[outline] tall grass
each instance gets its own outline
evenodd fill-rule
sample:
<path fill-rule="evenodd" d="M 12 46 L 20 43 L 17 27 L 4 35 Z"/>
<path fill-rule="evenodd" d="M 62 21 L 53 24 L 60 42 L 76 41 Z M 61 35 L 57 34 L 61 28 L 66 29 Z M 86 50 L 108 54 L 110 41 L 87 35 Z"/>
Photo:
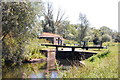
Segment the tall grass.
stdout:
<path fill-rule="evenodd" d="M 74 67 L 76 66 L 72 67 L 69 71 L 64 71 L 63 78 L 118 78 L 118 46 L 115 42 L 115 45 L 114 43 L 110 44 L 111 45 L 113 46 L 109 46 L 109 48 L 105 50 L 105 49 L 98 51 L 99 53 L 96 55 L 95 55 L 88 59 L 83 61 L 86 65 L 85 67 Z"/>

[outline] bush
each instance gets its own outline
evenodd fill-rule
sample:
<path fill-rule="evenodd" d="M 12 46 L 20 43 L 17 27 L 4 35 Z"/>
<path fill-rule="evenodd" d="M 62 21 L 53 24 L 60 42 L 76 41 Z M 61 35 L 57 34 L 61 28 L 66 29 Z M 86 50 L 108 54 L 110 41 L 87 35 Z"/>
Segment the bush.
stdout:
<path fill-rule="evenodd" d="M 2 53 L 2 57 L 4 60 L 5 61 L 9 61 L 14 63 L 18 63 L 22 61 L 23 57 L 22 55 L 23 53 L 24 44 L 23 44 L 21 39 L 13 37 L 9 35 L 7 35 L 3 42 L 2 48 L 3 47 Z"/>
<path fill-rule="evenodd" d="M 27 39 L 26 41 L 22 40 L 20 40 L 22 39 L 18 37 L 16 38 L 9 35 L 4 39 L 3 45 L 2 56 L 2 57 L 5 63 L 6 61 L 9 62 L 7 61 L 14 63 L 20 63 L 24 60 L 26 59 L 28 60 L 34 58 L 41 58 L 46 57 L 40 53 L 40 50 L 46 47 L 44 46 L 40 46 L 41 43 L 48 43 L 48 41 L 43 39 L 31 38 Z"/>
<path fill-rule="evenodd" d="M 100 44 L 100 39 L 97 37 L 96 36 L 93 40 L 93 44 L 96 45 Z"/>
<path fill-rule="evenodd" d="M 24 57 L 27 61 L 28 60 L 35 58 L 45 58 L 45 56 L 40 53 L 40 49 L 41 51 L 42 49 L 46 47 L 44 46 L 40 46 L 41 43 L 48 43 L 48 41 L 44 39 L 30 39 L 27 45 L 25 45 Z"/>
<path fill-rule="evenodd" d="M 111 41 L 112 37 L 106 34 L 102 36 L 102 42 L 107 42 Z"/>

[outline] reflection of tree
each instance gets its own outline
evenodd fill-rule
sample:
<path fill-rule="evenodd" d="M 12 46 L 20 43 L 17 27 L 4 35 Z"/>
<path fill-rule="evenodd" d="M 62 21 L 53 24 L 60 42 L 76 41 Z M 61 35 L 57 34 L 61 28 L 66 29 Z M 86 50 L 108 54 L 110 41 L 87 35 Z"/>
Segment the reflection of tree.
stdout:
<path fill-rule="evenodd" d="M 31 76 L 29 75 L 33 73 L 37 74 L 40 70 L 41 67 L 45 65 L 45 63 L 38 63 L 34 64 L 26 64 L 15 66 L 8 65 L 10 66 L 6 65 L 8 66 L 3 66 L 2 72 L 3 70 L 2 75 L 3 73 L 3 78 L 27 78 Z"/>
<path fill-rule="evenodd" d="M 6 65 L 2 67 L 2 72 L 3 76 L 1 77 L 6 78 L 21 78 L 24 71 L 23 67 L 21 66 L 17 66 L 7 65 L 6 67 Z"/>
<path fill-rule="evenodd" d="M 46 78 L 49 78 L 50 74 L 49 70 L 47 69 L 44 74 L 45 79 Z"/>
<path fill-rule="evenodd" d="M 27 66 L 29 66 L 28 71 L 29 69 L 32 75 L 34 73 L 36 76 L 39 72 L 41 67 L 45 65 L 47 63 L 45 62 L 43 63 L 32 63 L 29 65 Z M 30 74 L 29 77 L 30 79 Z M 26 70 L 25 72 L 27 72 Z"/>
<path fill-rule="evenodd" d="M 13 66 L 9 65 L 3 66 L 3 78 L 34 78 L 34 77 L 38 78 L 42 77 L 47 78 L 51 78 L 49 77 L 55 74 L 51 72 L 55 71 L 55 67 L 56 69 L 55 64 L 55 59 L 51 59 L 50 57 L 50 61 L 49 59 L 46 65 L 46 62 L 40 63 L 26 63 L 22 65 Z M 44 71 L 42 67 L 44 67 L 45 70 Z"/>

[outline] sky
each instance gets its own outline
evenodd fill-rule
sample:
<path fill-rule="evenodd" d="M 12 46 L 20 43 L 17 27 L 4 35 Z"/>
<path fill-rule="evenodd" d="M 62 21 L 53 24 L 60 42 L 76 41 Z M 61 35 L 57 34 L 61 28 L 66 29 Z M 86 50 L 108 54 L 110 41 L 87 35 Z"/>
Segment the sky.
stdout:
<path fill-rule="evenodd" d="M 59 8 L 64 12 L 65 12 L 65 16 L 69 17 L 68 18 L 67 20 L 69 20 L 71 24 L 75 24 L 79 23 L 79 13 L 81 13 L 86 14 L 87 18 L 88 19 L 90 23 L 90 27 L 94 27 L 98 29 L 99 28 L 103 26 L 106 26 L 110 28 L 111 29 L 118 31 L 118 4 L 119 0 L 45 0 L 42 2 L 52 2 L 53 4 L 54 11 L 56 11 L 55 14 Z"/>

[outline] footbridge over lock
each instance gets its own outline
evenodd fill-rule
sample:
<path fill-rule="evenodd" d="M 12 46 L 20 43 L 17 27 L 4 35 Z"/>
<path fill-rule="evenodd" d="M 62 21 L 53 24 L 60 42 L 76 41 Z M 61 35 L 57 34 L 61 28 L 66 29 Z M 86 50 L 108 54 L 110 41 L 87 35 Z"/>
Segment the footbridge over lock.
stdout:
<path fill-rule="evenodd" d="M 101 46 L 73 46 L 59 45 L 45 44 L 41 44 L 41 46 L 45 46 L 49 47 L 47 46 L 51 47 L 55 47 L 55 49 L 49 50 L 42 50 L 42 53 L 46 52 L 45 53 L 46 57 L 49 57 L 47 58 L 52 57 L 50 56 L 54 54 L 54 56 L 53 57 L 57 59 L 64 59 L 77 60 L 75 59 L 79 60 L 83 60 L 88 58 L 98 53 L 92 52 L 84 51 L 85 48 L 85 50 L 92 49 L 103 49 L 107 47 Z"/>

